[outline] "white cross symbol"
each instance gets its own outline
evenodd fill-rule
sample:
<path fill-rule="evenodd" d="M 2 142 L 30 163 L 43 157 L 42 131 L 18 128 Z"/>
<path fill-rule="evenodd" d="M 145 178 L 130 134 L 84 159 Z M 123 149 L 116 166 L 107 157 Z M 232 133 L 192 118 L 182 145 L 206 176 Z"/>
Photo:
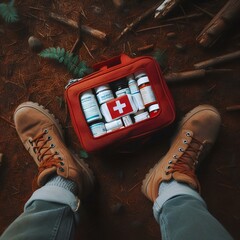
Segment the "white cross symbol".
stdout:
<path fill-rule="evenodd" d="M 123 109 L 124 108 L 126 107 L 126 104 L 124 103 L 121 104 L 119 100 L 116 101 L 116 106 L 114 107 L 113 108 L 114 111 L 119 111 L 119 114 L 122 114 L 124 112 Z"/>

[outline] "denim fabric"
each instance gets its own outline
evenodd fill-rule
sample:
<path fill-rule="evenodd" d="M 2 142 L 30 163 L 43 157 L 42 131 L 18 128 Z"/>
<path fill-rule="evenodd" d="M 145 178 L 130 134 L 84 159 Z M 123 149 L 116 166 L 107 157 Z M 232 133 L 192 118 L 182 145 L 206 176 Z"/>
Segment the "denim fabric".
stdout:
<path fill-rule="evenodd" d="M 46 185 L 35 191 L 25 205 L 25 208 L 34 201 L 37 200 L 42 200 L 46 201 L 59 203 L 68 205 L 71 207 L 72 211 L 77 211 L 80 205 L 80 200 L 71 192 L 61 187 L 57 186 L 50 186 Z"/>
<path fill-rule="evenodd" d="M 0 240 L 64 240 L 68 240 L 73 239 L 74 235 L 75 227 L 75 219 L 74 214 L 71 208 L 67 205 L 52 202 L 48 202 L 40 200 L 35 200 L 37 201 L 33 201 L 26 206 L 24 211 L 7 229 L 0 238 Z"/>
<path fill-rule="evenodd" d="M 78 209 L 80 204 L 80 200 L 71 192 L 61 187 L 55 186 L 48 186 L 46 185 L 41 188 L 35 191 L 25 205 L 24 211 L 7 229 L 0 238 L 0 240 L 43 240 L 68 240 L 73 238 L 73 233 L 75 228 L 75 224 L 78 220 L 78 213 L 76 212 Z"/>
<path fill-rule="evenodd" d="M 160 224 L 161 232 L 163 240 L 234 240 L 229 234 L 223 227 L 208 211 L 204 202 L 190 195 L 179 195 L 167 200 L 160 209 L 154 209 L 156 219 Z"/>
<path fill-rule="evenodd" d="M 174 180 L 167 182 L 162 182 L 159 187 L 159 195 L 155 202 L 153 207 L 154 211 L 153 211 L 155 219 L 158 221 L 158 215 L 163 205 L 167 200 L 179 195 L 190 195 L 202 202 L 204 204 L 205 204 L 204 200 L 202 198 L 197 191 L 196 191 L 187 185 L 188 184 L 178 182 Z"/>

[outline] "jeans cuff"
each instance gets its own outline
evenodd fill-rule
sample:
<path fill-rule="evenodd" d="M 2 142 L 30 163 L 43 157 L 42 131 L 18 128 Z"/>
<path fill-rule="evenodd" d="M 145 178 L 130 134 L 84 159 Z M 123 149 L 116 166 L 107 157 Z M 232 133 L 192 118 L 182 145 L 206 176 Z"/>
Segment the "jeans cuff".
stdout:
<path fill-rule="evenodd" d="M 33 201 L 38 200 L 40 200 L 58 203 L 67 205 L 71 208 L 73 212 L 76 212 L 78 209 L 80 205 L 80 199 L 77 197 L 71 192 L 61 187 L 55 186 L 46 186 L 46 185 L 42 187 L 34 192 L 30 198 L 26 203 L 24 207 L 24 211 Z"/>
<path fill-rule="evenodd" d="M 161 212 L 161 210 L 165 203 L 166 202 L 170 199 L 180 195 L 189 195 L 197 199 L 203 203 L 205 205 L 206 205 L 205 202 L 199 194 L 199 193 L 194 190 L 187 185 L 182 183 L 177 183 L 177 187 L 176 185 L 171 188 L 171 186 L 169 186 L 169 188 L 165 190 L 161 193 L 159 195 L 155 201 L 153 207 L 153 214 L 157 222 L 159 222 L 159 216 Z"/>

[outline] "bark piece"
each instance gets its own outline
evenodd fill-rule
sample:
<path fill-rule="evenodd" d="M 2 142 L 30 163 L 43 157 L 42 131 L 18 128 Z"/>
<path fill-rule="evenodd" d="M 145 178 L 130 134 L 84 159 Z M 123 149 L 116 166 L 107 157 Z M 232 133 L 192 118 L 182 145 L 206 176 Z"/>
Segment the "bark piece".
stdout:
<path fill-rule="evenodd" d="M 235 51 L 237 52 L 234 52 L 220 56 L 219 56 L 215 58 L 209 59 L 205 61 L 204 61 L 194 64 L 195 69 L 199 69 L 206 68 L 222 63 L 233 60 L 239 58 L 240 58 L 240 51 Z"/>
<path fill-rule="evenodd" d="M 225 33 L 228 28 L 230 28 L 234 21 L 239 17 L 240 11 L 240 1 L 238 0 L 229 0 L 225 5 L 211 21 L 205 27 L 196 39 L 199 44 L 204 47 L 210 47 L 215 44 L 220 37 Z"/>

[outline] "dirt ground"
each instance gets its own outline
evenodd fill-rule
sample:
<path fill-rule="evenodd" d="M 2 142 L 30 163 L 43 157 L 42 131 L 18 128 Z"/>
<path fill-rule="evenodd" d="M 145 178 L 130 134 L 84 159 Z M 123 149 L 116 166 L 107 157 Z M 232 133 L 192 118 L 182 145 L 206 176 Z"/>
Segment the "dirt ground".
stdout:
<path fill-rule="evenodd" d="M 79 51 L 79 56 L 90 65 L 124 52 L 132 57 L 144 55 L 152 55 L 156 49 L 164 50 L 168 58 L 168 64 L 165 73 L 189 70 L 193 69 L 193 64 L 206 59 L 238 50 L 240 45 L 239 20 L 212 49 L 204 49 L 199 46 L 195 39 L 211 18 L 205 13 L 200 17 L 188 20 L 174 21 L 172 26 L 136 33 L 137 30 L 160 25 L 159 20 L 154 20 L 152 16 L 143 21 L 134 31 L 128 33 L 117 43 L 113 41 L 127 25 L 157 2 L 153 0 L 143 1 L 132 0 L 121 10 L 116 9 L 111 0 L 55 1 L 16 0 L 16 7 L 22 21 L 18 24 L 7 24 L 0 20 L 0 153 L 4 154 L 3 164 L 0 168 L 0 235 L 11 222 L 22 212 L 24 204 L 31 195 L 31 182 L 37 171 L 35 164 L 24 148 L 16 133 L 13 122 L 13 112 L 18 105 L 25 101 L 37 102 L 45 106 L 58 118 L 64 127 L 67 144 L 79 154 L 81 148 L 67 115 L 67 111 L 62 102 L 64 94 L 64 87 L 72 75 L 61 65 L 53 61 L 41 58 L 28 47 L 28 38 L 33 35 L 40 39 L 45 48 L 58 46 L 70 51 L 78 36 L 78 32 L 48 18 L 48 12 L 52 11 L 77 21 L 80 12 L 84 11 L 86 18 L 82 17 L 83 23 L 107 33 L 109 37 L 108 43 L 97 40 L 86 34 L 82 34 L 82 39 L 86 44 L 93 57 L 90 56 L 86 48 L 82 46 Z M 171 84 L 168 85 L 175 101 L 177 117 L 176 122 L 163 131 L 155 134 L 148 143 L 139 149 L 133 154 L 118 154 L 102 157 L 90 155 L 86 160 L 94 171 L 97 181 L 95 193 L 88 201 L 84 202 L 80 213 L 81 218 L 76 239 L 106 239 L 138 239 L 151 240 L 160 239 L 160 230 L 152 215 L 152 203 L 146 199 L 140 191 L 141 182 L 148 171 L 168 149 L 178 121 L 187 112 L 199 104 L 210 104 L 214 106 L 221 112 L 222 122 L 220 133 L 216 143 L 211 153 L 200 167 L 198 174 L 202 189 L 201 194 L 207 203 L 209 211 L 222 223 L 235 239 L 240 239 L 239 227 L 240 223 L 240 158 L 238 152 L 240 144 L 239 136 L 240 130 L 239 122 L 240 118 L 239 111 L 228 112 L 225 107 L 240 104 L 239 86 L 240 64 L 239 59 L 219 66 L 215 68 L 226 68 L 234 71 L 218 74 L 209 74 L 205 78 Z M 213 14 L 217 13 L 227 1 L 219 0 L 209 1 L 187 1 L 175 10 L 169 17 L 176 17 L 188 14 L 202 12 L 194 7 L 192 2 Z M 137 51 L 138 48 L 149 44 L 154 44 L 154 50 L 143 53 Z M 176 38 L 170 39 L 166 36 L 170 32 L 176 33 Z M 183 45 L 183 49 L 178 48 L 179 44 Z"/>

